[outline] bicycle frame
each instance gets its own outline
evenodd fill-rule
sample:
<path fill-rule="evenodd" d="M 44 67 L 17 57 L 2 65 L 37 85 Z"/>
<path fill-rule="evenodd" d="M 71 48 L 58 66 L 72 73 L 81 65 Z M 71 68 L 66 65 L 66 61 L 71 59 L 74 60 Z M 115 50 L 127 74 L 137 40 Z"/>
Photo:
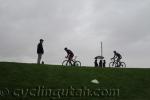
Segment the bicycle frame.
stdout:
<path fill-rule="evenodd" d="M 68 58 L 64 57 L 67 59 L 63 61 L 62 64 L 63 66 L 64 64 L 64 62 L 70 63 L 71 67 L 72 65 L 75 66 L 76 66 L 77 63 L 77 66 L 81 66 L 81 62 L 75 59 L 77 59 L 77 56 L 73 56 L 75 57 L 70 61 L 69 62 Z"/>
<path fill-rule="evenodd" d="M 121 67 L 117 64 L 120 63 L 121 66 L 121 61 L 119 62 L 118 63 L 116 59 L 115 61 L 115 58 L 110 59 L 112 60 L 114 66 L 114 64 L 118 65 L 114 67 Z"/>
<path fill-rule="evenodd" d="M 78 56 L 74 56 L 72 60 L 75 61 L 76 61 L 77 57 Z M 69 59 L 65 57 L 66 61 L 67 60 Z"/>
<path fill-rule="evenodd" d="M 74 59 L 71 60 L 76 61 L 77 57 L 78 56 L 74 56 Z"/>

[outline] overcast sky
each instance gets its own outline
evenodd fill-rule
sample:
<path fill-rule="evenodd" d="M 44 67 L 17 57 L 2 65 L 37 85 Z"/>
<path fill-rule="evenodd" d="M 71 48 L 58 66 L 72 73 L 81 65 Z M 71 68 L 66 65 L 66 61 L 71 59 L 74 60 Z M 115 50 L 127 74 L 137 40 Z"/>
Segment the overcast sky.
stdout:
<path fill-rule="evenodd" d="M 128 67 L 150 67 L 150 62 L 149 64 L 150 56 L 150 0 L 0 0 L 0 61 L 12 61 L 23 62 L 36 63 L 37 56 L 36 52 L 36 48 L 40 38 L 44 38 L 44 47 L 45 53 L 43 57 L 44 63 L 53 64 L 60 64 L 66 55 L 66 52 L 64 51 L 64 47 L 71 49 L 82 63 L 84 65 L 93 66 L 94 58 L 95 56 L 100 55 L 100 42 L 103 41 L 104 56 L 108 63 L 113 55 L 113 50 L 118 51 L 123 57 L 122 61 L 125 61 Z"/>

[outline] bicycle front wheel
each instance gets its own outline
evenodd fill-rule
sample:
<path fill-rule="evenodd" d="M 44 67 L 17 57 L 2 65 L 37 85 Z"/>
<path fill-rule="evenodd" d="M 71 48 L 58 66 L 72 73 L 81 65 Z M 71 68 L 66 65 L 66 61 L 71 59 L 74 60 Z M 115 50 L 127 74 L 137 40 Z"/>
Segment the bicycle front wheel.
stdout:
<path fill-rule="evenodd" d="M 119 67 L 125 68 L 126 66 L 127 65 L 123 62 L 121 62 L 121 66 Z"/>
<path fill-rule="evenodd" d="M 68 61 L 69 60 L 65 60 L 62 62 L 62 66 L 66 66 L 66 65 Z"/>
<path fill-rule="evenodd" d="M 116 67 L 118 65 L 116 63 L 112 62 L 110 62 L 109 65 L 109 67 Z"/>
<path fill-rule="evenodd" d="M 73 61 L 69 62 L 68 60 L 64 60 L 62 63 L 62 66 L 72 66 L 74 62 Z"/>
<path fill-rule="evenodd" d="M 74 64 L 74 66 L 80 67 L 81 66 L 81 62 L 79 61 L 75 61 Z"/>

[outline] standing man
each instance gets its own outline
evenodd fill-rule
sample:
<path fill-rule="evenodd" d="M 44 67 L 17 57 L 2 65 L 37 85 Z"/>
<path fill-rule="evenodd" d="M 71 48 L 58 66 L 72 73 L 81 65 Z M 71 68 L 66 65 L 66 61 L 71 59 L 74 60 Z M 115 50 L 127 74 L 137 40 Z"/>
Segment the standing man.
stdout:
<path fill-rule="evenodd" d="M 107 67 L 106 66 L 106 60 L 103 60 L 103 68 Z"/>
<path fill-rule="evenodd" d="M 94 63 L 95 67 L 98 67 L 97 59 L 96 57 Z"/>
<path fill-rule="evenodd" d="M 99 62 L 99 67 L 103 68 L 101 67 L 103 67 L 103 63 L 101 58 Z"/>
<path fill-rule="evenodd" d="M 45 40 L 41 39 L 40 40 L 40 41 L 37 46 L 37 53 L 38 55 L 37 64 L 40 64 L 42 57 L 43 53 L 44 55 L 43 42 Z"/>

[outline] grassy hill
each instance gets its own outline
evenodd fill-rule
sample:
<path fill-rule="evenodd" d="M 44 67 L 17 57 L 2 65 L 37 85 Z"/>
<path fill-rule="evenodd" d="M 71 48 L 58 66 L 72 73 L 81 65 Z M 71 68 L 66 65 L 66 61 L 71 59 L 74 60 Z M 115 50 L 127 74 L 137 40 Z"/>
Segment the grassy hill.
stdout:
<path fill-rule="evenodd" d="M 28 64 L 16 63 L 0 62 L 0 100 L 149 100 L 150 98 L 150 69 L 131 69 L 125 68 L 127 69 L 115 68 L 108 68 L 100 69 L 102 68 L 76 67 L 64 67 L 57 65 L 46 65 Z M 91 83 L 92 79 L 96 79 L 101 83 L 97 84 Z"/>

